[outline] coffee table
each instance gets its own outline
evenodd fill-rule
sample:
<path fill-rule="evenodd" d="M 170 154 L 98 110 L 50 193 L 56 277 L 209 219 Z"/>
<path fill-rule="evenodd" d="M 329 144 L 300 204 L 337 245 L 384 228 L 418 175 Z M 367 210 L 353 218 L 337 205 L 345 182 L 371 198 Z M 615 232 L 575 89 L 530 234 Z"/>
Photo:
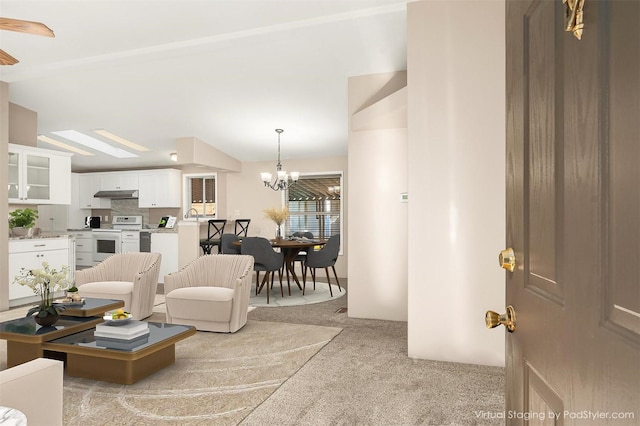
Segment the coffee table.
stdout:
<path fill-rule="evenodd" d="M 45 356 L 41 345 L 45 342 L 93 328 L 103 321 L 102 315 L 110 310 L 125 306 L 123 300 L 109 299 L 87 298 L 84 305 L 68 307 L 61 314 L 60 318 L 53 326 L 45 327 L 36 324 L 33 317 L 25 317 L 0 323 L 0 339 L 7 339 L 7 368 L 38 358 Z"/>
<path fill-rule="evenodd" d="M 149 322 L 149 337 L 135 341 L 138 343 L 127 349 L 116 349 L 107 347 L 96 341 L 93 329 L 80 332 L 43 343 L 42 348 L 53 357 L 61 353 L 66 355 L 66 373 L 72 376 L 123 384 L 131 384 L 174 363 L 175 359 L 175 343 L 197 333 L 195 327 L 173 324 Z"/>
<path fill-rule="evenodd" d="M 0 323 L 0 338 L 7 340 L 7 368 L 41 357 L 57 359 L 65 361 L 67 375 L 124 384 L 131 384 L 175 362 L 175 343 L 197 333 L 195 327 L 179 325 L 149 322 L 149 332 L 148 338 L 126 341 L 117 348 L 101 346 L 94 338 L 95 326 L 104 322 L 103 315 L 107 311 L 123 307 L 125 303 L 121 300 L 109 299 L 86 298 L 84 304 L 79 306 L 67 306 L 54 326 L 44 327 L 36 324 L 33 317 L 25 317 Z"/>

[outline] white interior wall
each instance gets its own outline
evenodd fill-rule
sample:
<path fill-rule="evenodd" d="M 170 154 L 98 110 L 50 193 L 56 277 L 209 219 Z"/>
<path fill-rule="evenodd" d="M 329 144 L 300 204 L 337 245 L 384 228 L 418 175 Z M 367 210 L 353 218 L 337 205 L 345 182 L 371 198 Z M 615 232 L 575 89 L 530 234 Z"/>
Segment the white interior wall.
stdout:
<path fill-rule="evenodd" d="M 407 204 L 401 202 L 401 194 L 407 190 L 407 152 L 406 101 L 398 115 L 393 103 L 380 102 L 402 89 L 406 84 L 406 72 L 389 73 L 354 77 L 349 78 L 349 117 L 373 104 L 387 106 L 381 111 L 377 111 L 373 120 L 381 129 L 354 131 L 350 127 L 348 148 L 349 168 L 349 189 L 347 197 L 350 203 L 349 216 L 349 260 L 348 265 L 349 287 L 348 313 L 349 317 L 407 321 Z M 390 116 L 396 117 L 394 121 L 384 120 Z"/>
<path fill-rule="evenodd" d="M 408 3 L 408 174 L 409 178 L 408 293 L 408 351 L 409 357 L 491 365 L 504 365 L 504 328 L 489 330 L 485 328 L 484 315 L 486 310 L 504 311 L 504 271 L 498 267 L 497 257 L 505 242 L 505 66 L 504 1 L 473 0 L 469 1 L 421 1 Z"/>

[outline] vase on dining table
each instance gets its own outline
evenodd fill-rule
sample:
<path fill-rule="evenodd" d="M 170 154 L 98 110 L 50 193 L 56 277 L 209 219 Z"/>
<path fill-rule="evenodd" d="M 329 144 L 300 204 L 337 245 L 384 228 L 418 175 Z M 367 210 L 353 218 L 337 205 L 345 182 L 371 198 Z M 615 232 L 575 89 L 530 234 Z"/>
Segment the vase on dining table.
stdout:
<path fill-rule="evenodd" d="M 280 224 L 279 223 L 276 227 L 276 234 L 275 236 L 276 240 L 281 240 L 282 238 L 282 225 Z"/>

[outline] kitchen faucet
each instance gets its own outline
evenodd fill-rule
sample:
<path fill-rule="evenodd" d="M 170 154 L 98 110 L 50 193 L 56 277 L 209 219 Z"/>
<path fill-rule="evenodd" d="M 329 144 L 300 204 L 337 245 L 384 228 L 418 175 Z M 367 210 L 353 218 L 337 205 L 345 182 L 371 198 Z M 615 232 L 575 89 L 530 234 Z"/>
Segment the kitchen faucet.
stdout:
<path fill-rule="evenodd" d="M 190 208 L 192 209 L 189 209 L 185 216 L 185 217 L 186 218 L 184 219 L 194 217 L 190 215 L 192 211 L 195 212 L 195 216 L 197 221 L 199 221 L 199 215 L 198 211 L 194 208 Z"/>

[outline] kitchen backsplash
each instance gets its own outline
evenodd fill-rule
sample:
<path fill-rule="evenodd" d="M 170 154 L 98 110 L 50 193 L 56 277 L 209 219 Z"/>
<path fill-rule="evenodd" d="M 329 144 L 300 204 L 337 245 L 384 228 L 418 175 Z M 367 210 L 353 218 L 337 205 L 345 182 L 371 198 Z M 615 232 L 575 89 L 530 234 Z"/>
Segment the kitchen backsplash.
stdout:
<path fill-rule="evenodd" d="M 145 228 L 157 226 L 163 216 L 179 216 L 180 208 L 156 208 L 152 209 L 138 208 L 138 199 L 113 199 L 111 202 L 111 209 L 91 209 L 91 216 L 101 216 L 102 220 L 101 227 L 110 227 L 112 222 L 112 216 L 130 215 L 143 216 L 143 227 Z M 104 221 L 105 216 L 109 217 L 107 222 Z"/>

